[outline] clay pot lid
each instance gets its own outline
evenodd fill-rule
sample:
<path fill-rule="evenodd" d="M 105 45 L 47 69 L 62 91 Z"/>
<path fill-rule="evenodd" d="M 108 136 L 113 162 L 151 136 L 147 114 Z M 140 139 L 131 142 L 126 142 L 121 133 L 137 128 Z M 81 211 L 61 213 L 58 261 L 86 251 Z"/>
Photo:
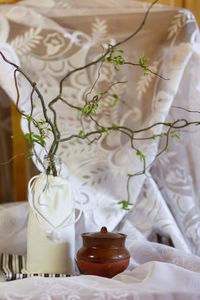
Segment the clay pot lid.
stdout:
<path fill-rule="evenodd" d="M 104 239 L 120 239 L 126 237 L 126 235 L 121 233 L 116 233 L 108 232 L 106 227 L 104 225 L 99 232 L 83 233 L 82 236 L 87 238 Z"/>

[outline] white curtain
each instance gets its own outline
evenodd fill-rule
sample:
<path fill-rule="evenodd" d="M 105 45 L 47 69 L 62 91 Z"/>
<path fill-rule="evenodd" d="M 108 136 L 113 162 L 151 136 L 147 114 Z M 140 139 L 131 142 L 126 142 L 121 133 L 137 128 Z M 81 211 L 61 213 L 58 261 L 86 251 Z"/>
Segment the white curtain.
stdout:
<path fill-rule="evenodd" d="M 116 202 L 127 198 L 126 184 L 128 173 L 133 173 L 142 168 L 135 151 L 131 151 L 128 143 L 121 135 L 113 134 L 107 135 L 89 147 L 84 141 L 71 141 L 60 145 L 58 153 L 64 161 L 63 176 L 71 176 L 72 183 L 79 186 L 85 205 L 84 214 L 81 226 L 81 231 L 96 230 L 105 225 L 111 230 L 129 231 L 132 238 L 136 232 L 146 238 L 155 230 L 160 230 L 169 235 L 176 247 L 199 254 L 199 237 L 200 233 L 198 187 L 199 170 L 197 158 L 199 149 L 198 126 L 178 132 L 180 139 L 173 138 L 170 142 L 168 152 L 156 161 L 147 174 L 133 178 L 130 183 L 131 199 L 134 205 L 130 212 L 124 212 Z M 1 6 L 1 49 L 9 59 L 20 64 L 37 83 L 44 96 L 47 104 L 58 92 L 59 80 L 70 69 L 84 64 L 101 53 L 101 44 L 121 40 L 135 30 L 141 22 L 148 4 L 132 1 L 121 2 L 83 1 L 46 1 L 41 4 L 29 0 L 13 5 Z M 106 82 L 117 81 L 119 77 L 128 82 L 124 85 L 116 85 L 112 92 L 118 94 L 121 100 L 117 106 L 110 110 L 109 104 L 112 100 L 108 98 L 102 108 L 98 121 L 108 127 L 114 123 L 131 126 L 136 129 L 162 121 L 171 121 L 186 115 L 185 111 L 172 107 L 177 106 L 192 110 L 198 110 L 199 82 L 199 32 L 193 16 L 187 11 L 157 5 L 153 9 L 143 30 L 132 40 L 123 46 L 127 60 L 137 62 L 143 51 L 150 59 L 149 67 L 170 80 L 164 80 L 151 74 L 144 76 L 142 70 L 128 66 L 115 73 L 110 63 L 103 66 L 100 78 L 94 92 L 98 93 L 106 88 Z M 75 73 L 64 85 L 64 96 L 77 105 L 82 105 L 84 94 L 93 84 L 98 72 L 98 67 L 94 67 L 82 72 Z M 81 128 L 77 116 L 77 112 L 67 108 L 60 101 L 57 106 L 59 124 L 63 137 L 79 132 Z M 1 74 L 1 86 L 14 98 L 14 85 L 12 71 L 1 61 L 3 68 Z M 149 164 L 158 151 L 156 142 L 142 142 L 137 145 L 145 154 Z M 29 89 L 19 75 L 19 81 L 23 88 L 23 96 L 20 100 L 21 108 L 28 113 L 31 105 L 28 100 Z M 36 98 L 35 118 L 42 119 L 41 108 Z M 149 135 L 158 134 L 166 129 L 155 127 Z M 27 131 L 26 119 L 22 119 L 22 130 Z M 187 118 L 198 119 L 198 114 L 187 115 Z M 94 125 L 88 121 L 87 130 L 92 130 Z M 43 154 L 38 147 L 38 152 L 41 158 Z"/>

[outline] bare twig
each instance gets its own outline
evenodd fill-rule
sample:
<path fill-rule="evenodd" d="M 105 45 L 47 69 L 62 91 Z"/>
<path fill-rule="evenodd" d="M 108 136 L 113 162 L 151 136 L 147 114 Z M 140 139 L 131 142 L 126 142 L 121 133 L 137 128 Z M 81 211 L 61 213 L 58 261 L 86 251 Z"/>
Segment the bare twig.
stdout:
<path fill-rule="evenodd" d="M 108 48 L 103 50 L 100 56 L 88 63 L 75 69 L 70 70 L 60 81 L 58 95 L 49 102 L 48 106 L 46 105 L 42 94 L 36 85 L 21 68 L 7 59 L 0 50 L 0 54 L 4 61 L 14 67 L 14 78 L 17 95 L 16 104 L 17 109 L 22 116 L 26 117 L 28 122 L 28 126 L 31 142 L 33 144 L 37 142 L 31 135 L 31 123 L 39 130 L 42 139 L 41 129 L 38 126 L 38 122 L 33 117 L 33 111 L 34 107 L 33 98 L 33 94 L 36 93 L 40 101 L 44 118 L 49 127 L 53 135 L 53 140 L 47 155 L 52 164 L 53 175 L 56 176 L 57 174 L 53 159 L 57 151 L 59 144 L 65 142 L 75 139 L 87 140 L 91 144 L 113 131 L 120 132 L 128 137 L 130 141 L 131 147 L 136 153 L 142 162 L 142 170 L 128 175 L 127 186 L 127 201 L 130 202 L 130 181 L 133 177 L 145 174 L 146 170 L 151 166 L 153 162 L 147 165 L 146 158 L 145 156 L 136 145 L 137 145 L 135 141 L 142 140 L 154 140 L 156 137 L 165 136 L 165 144 L 161 151 L 155 155 L 155 160 L 158 157 L 168 149 L 170 134 L 175 130 L 179 130 L 192 125 L 200 125 L 200 121 L 194 121 L 190 122 L 184 118 L 180 118 L 173 122 L 157 122 L 148 126 L 134 130 L 126 126 L 112 125 L 114 126 L 103 127 L 95 116 L 97 107 L 106 95 L 111 95 L 110 90 L 111 92 L 112 87 L 118 84 L 124 84 L 126 81 L 118 81 L 110 84 L 106 90 L 93 96 L 91 100 L 88 100 L 90 95 L 92 94 L 101 74 L 100 72 L 104 61 L 113 61 L 120 64 L 143 67 L 147 71 L 162 79 L 168 79 L 148 68 L 144 61 L 144 65 L 137 63 L 127 62 L 123 60 L 119 62 L 116 61 L 117 58 L 121 58 L 121 56 L 115 57 L 111 56 L 116 52 L 120 52 L 116 48 L 130 40 L 140 32 L 144 26 L 151 9 L 159 0 L 155 0 L 148 8 L 141 23 L 133 33 L 121 41 L 118 42 L 113 45 L 108 45 Z M 74 105 L 62 95 L 64 82 L 73 74 L 98 64 L 99 64 L 97 77 L 88 92 L 84 95 L 85 105 L 82 107 Z M 78 133 L 74 133 L 66 137 L 62 137 L 57 122 L 57 113 L 54 106 L 59 100 L 71 108 L 77 110 L 81 116 L 80 121 L 83 130 Z M 20 95 L 17 80 L 17 73 L 21 73 L 31 86 L 32 88 L 30 99 L 31 110 L 27 118 L 27 114 L 20 110 Z M 89 121 L 96 125 L 96 130 L 86 132 L 84 125 L 84 117 L 88 117 Z M 159 126 L 166 127 L 166 132 L 163 134 L 151 135 L 151 130 Z M 53 114 L 53 121 L 48 117 L 48 108 Z M 186 109 L 179 107 L 175 107 L 190 112 L 200 113 L 200 112 Z M 42 160 L 37 155 L 33 146 L 34 153 L 41 164 L 43 165 Z M 147 137 L 136 137 L 140 133 L 146 133 Z M 48 167 L 47 174 L 51 171 Z"/>
<path fill-rule="evenodd" d="M 118 42 L 114 45 L 109 45 L 107 50 L 99 57 L 95 60 L 81 67 L 74 69 L 70 71 L 64 76 L 60 82 L 60 97 L 62 94 L 63 84 L 65 80 L 71 76 L 74 73 L 90 67 L 97 64 L 103 60 L 106 56 L 112 52 L 113 48 L 115 48 L 125 43 L 131 39 L 139 33 L 144 26 L 151 9 L 159 0 L 155 0 L 152 4 L 150 4 L 141 23 L 135 31 L 130 35 L 126 38 L 121 41 Z"/>
<path fill-rule="evenodd" d="M 0 54 L 4 61 L 13 66 L 15 69 L 14 75 L 15 83 L 17 82 L 16 79 L 16 72 L 18 72 L 22 74 L 26 79 L 33 88 L 34 86 L 35 91 L 37 94 L 41 104 L 44 118 L 45 118 L 45 121 L 50 125 L 54 138 L 54 140 L 56 140 L 57 134 L 56 129 L 53 124 L 51 120 L 48 116 L 47 114 L 47 110 L 44 99 L 41 93 L 37 87 L 36 85 L 35 87 L 35 82 L 32 81 L 29 76 L 25 73 L 23 69 L 22 69 L 17 65 L 11 62 L 6 58 L 2 52 L 1 50 L 0 53 Z M 19 98 L 19 94 L 17 97 L 17 101 L 19 101 L 18 96 Z M 19 112 L 22 114 L 23 114 L 20 110 Z M 17 91 L 18 91 L 18 86 L 17 89 L 16 87 Z"/>
<path fill-rule="evenodd" d="M 0 166 L 2 166 L 6 165 L 10 163 L 16 158 L 21 156 L 25 156 L 27 154 L 23 153 L 18 153 L 20 154 L 17 154 L 13 156 L 8 160 L 4 162 L 0 162 Z"/>
<path fill-rule="evenodd" d="M 173 104 L 172 108 L 174 108 L 178 109 L 183 110 L 190 113 L 196 113 L 200 114 L 200 111 L 194 110 L 190 110 L 183 107 L 178 106 L 174 106 Z"/>

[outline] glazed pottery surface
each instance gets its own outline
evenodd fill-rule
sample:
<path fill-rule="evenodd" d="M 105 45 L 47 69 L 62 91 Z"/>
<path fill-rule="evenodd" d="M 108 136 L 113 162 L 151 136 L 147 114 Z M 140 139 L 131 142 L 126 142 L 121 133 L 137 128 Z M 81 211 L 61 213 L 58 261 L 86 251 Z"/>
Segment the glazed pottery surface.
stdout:
<path fill-rule="evenodd" d="M 83 241 L 83 245 L 77 253 L 77 262 L 80 269 L 84 274 L 91 275 L 96 275 L 110 278 L 121 272 L 126 269 L 129 263 L 130 255 L 128 251 L 125 247 L 126 234 L 107 232 L 107 227 L 102 227 L 100 232 L 90 233 L 83 233 L 82 236 Z"/>

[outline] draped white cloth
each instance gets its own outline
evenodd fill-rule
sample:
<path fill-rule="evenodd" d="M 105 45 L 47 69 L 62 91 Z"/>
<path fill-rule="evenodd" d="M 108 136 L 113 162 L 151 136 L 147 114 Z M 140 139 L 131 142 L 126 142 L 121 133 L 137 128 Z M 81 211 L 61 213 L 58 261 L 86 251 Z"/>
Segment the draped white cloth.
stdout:
<path fill-rule="evenodd" d="M 117 299 L 150 300 L 164 299 L 169 300 L 186 300 L 191 299 L 195 300 L 200 299 L 200 258 L 184 251 L 163 245 L 142 240 L 134 239 L 129 246 L 129 250 L 131 255 L 131 261 L 128 270 L 110 279 L 94 276 L 76 276 L 68 278 L 31 278 L 9 282 L 0 282 L 0 299 L 51 299 L 55 300 L 66 299 L 82 299 L 86 300 L 95 299 L 106 299 L 113 300 Z M 19 254 L 25 254 L 26 250 L 26 235 L 28 211 L 28 203 L 21 203 L 0 205 L 0 253 L 8 252 Z"/>
<path fill-rule="evenodd" d="M 127 244 L 135 261 L 135 265 L 130 265 L 130 272 L 118 276 L 113 280 L 81 276 L 76 278 L 63 279 L 31 279 L 2 285 L 5 298 L 26 297 L 31 295 L 32 299 L 49 296 L 53 299 L 62 295 L 69 299 L 148 299 L 156 299 L 157 295 L 165 299 L 199 299 L 199 258 L 195 256 L 200 254 L 199 174 L 199 126 L 190 127 L 173 133 L 181 138 L 174 137 L 170 140 L 168 152 L 162 155 L 144 175 L 134 177 L 130 183 L 131 201 L 135 204 L 129 212 L 122 211 L 117 202 L 127 198 L 126 184 L 128 173 L 141 172 L 142 166 L 139 158 L 122 135 L 111 133 L 90 146 L 84 141 L 71 140 L 60 145 L 58 152 L 63 162 L 62 174 L 69 179 L 81 192 L 84 202 L 84 212 L 76 228 L 77 240 L 76 247 L 80 248 L 80 232 L 99 230 L 105 224 L 109 230 L 116 230 L 128 234 Z M 116 42 L 126 37 L 138 27 L 149 4 L 130 0 L 122 1 L 48 0 L 38 1 L 25 0 L 13 5 L 0 6 L 0 46 L 7 58 L 22 66 L 38 85 L 47 103 L 58 94 L 60 80 L 69 70 L 87 63 L 98 56 L 102 50 L 101 45 Z M 97 120 L 106 127 L 115 123 L 137 129 L 149 126 L 156 122 L 171 122 L 183 117 L 195 121 L 199 120 L 199 113 L 190 113 L 175 106 L 194 111 L 199 110 L 200 74 L 200 53 L 199 32 L 195 19 L 189 11 L 156 5 L 153 9 L 145 26 L 136 37 L 119 48 L 125 50 L 126 61 L 138 62 L 143 52 L 150 58 L 149 66 L 152 71 L 157 72 L 170 80 L 164 80 L 151 73 L 147 76 L 143 76 L 143 70 L 129 66 L 121 66 L 117 73 L 111 64 L 104 64 L 101 69 L 101 74 L 93 92 L 97 94 L 105 90 L 110 82 L 122 80 L 127 84 L 112 86 L 112 92 L 119 95 L 121 101 L 114 107 L 110 107 L 113 102 L 112 96 L 105 99 Z M 99 69 L 95 66 L 84 71 L 75 73 L 64 84 L 63 92 L 68 101 L 76 105 L 82 106 L 84 97 L 97 78 Z M 58 124 L 63 137 L 79 133 L 81 128 L 76 111 L 68 108 L 63 103 L 59 102 L 55 105 L 58 112 Z M 145 155 L 149 165 L 165 144 L 165 139 L 138 141 L 137 146 Z M 14 100 L 16 95 L 13 78 L 13 69 L 1 60 L 0 84 Z M 158 230 L 170 236 L 176 249 L 147 242 L 147 238 L 154 230 Z M 28 100 L 30 89 L 22 77 L 18 76 L 21 94 L 20 107 L 27 113 L 31 112 Z M 14 247 L 15 243 L 10 238 L 12 231 L 9 230 L 8 238 L 2 235 L 2 240 L 7 240 L 6 244 L 1 242 L 2 251 L 25 252 L 24 243 Z M 38 121 L 42 117 L 40 104 L 35 96 L 34 116 Z M 151 129 L 148 136 L 156 135 L 166 131 L 165 127 L 158 126 Z M 86 131 L 95 129 L 94 123 L 86 122 Z M 27 120 L 22 119 L 22 129 L 27 133 Z M 38 147 L 37 152 L 42 157 L 44 152 Z M 21 205 L 18 209 L 25 209 L 25 205 Z M 21 218 L 19 224 L 24 224 Z M 3 206 L 1 213 L 6 210 Z M 137 269 L 132 268 L 138 264 Z"/>

